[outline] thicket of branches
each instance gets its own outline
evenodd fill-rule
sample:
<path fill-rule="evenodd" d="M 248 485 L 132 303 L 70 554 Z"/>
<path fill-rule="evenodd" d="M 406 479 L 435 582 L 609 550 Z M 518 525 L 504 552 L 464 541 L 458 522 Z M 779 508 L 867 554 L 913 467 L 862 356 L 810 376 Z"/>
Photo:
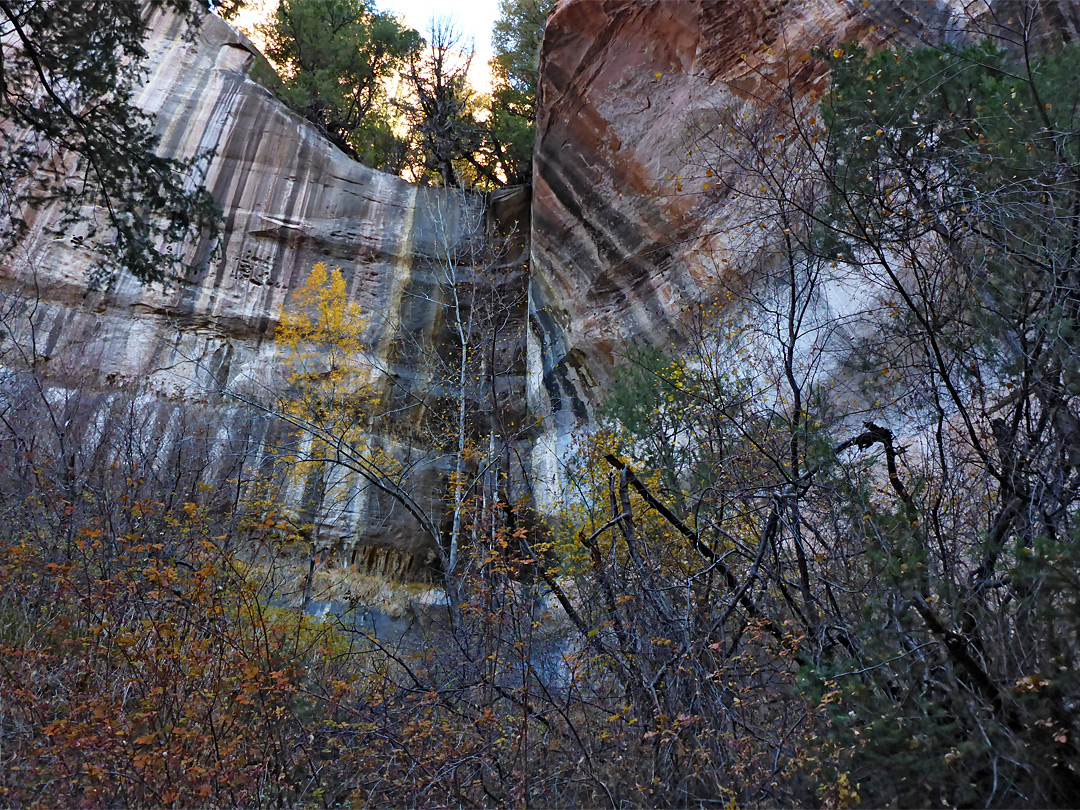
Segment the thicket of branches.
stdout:
<path fill-rule="evenodd" d="M 691 796 L 716 795 L 689 754 L 714 764 L 727 756 L 727 778 L 751 761 L 760 768 L 738 787 L 744 800 L 776 799 L 799 782 L 788 770 L 801 760 L 833 775 L 818 786 L 877 804 L 1070 805 L 1076 797 L 1077 501 L 1080 490 L 1080 389 L 1076 389 L 1080 164 L 1074 46 L 1033 54 L 1029 38 L 1018 35 L 971 46 L 868 54 L 852 44 L 825 54 L 832 86 L 818 108 L 763 71 L 768 97 L 710 112 L 695 131 L 709 162 L 696 167 L 695 182 L 728 196 L 732 218 L 720 241 L 759 263 L 734 273 L 713 257 L 727 292 L 688 320 L 691 348 L 678 362 L 643 350 L 633 354 L 606 412 L 612 436 L 580 471 L 588 524 L 576 537 L 585 548 L 580 565 L 605 652 L 616 662 L 641 719 L 685 717 L 664 758 L 665 784 L 682 784 Z M 636 458 L 650 477 L 635 475 L 619 456 Z"/>

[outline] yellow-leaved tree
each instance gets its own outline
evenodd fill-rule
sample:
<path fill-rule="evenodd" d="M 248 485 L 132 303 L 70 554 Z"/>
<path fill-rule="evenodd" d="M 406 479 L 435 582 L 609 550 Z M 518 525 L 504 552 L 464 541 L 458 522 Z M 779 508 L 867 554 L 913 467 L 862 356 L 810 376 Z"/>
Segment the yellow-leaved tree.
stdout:
<path fill-rule="evenodd" d="M 308 550 L 303 605 L 308 602 L 321 548 L 328 544 L 320 535 L 322 526 L 332 523 L 348 525 L 340 518 L 352 507 L 365 482 L 357 476 L 357 459 L 386 472 L 393 465 L 367 441 L 375 395 L 371 380 L 371 364 L 365 359 L 363 337 L 367 321 L 358 303 L 350 301 L 342 271 L 319 262 L 293 297 L 292 306 L 284 311 L 275 335 L 281 357 L 284 385 L 277 398 L 277 412 L 297 429 L 282 458 L 288 471 L 286 477 L 287 500 L 298 505 L 297 526 Z"/>
<path fill-rule="evenodd" d="M 380 370 L 367 354 L 364 339 L 367 320 L 359 304 L 350 300 L 341 270 L 319 262 L 295 293 L 275 332 L 283 380 L 272 406 L 249 401 L 291 426 L 291 439 L 281 457 L 287 468 L 285 502 L 299 506 L 297 526 L 309 549 L 304 602 L 310 597 L 310 585 L 321 550 L 336 543 L 320 537 L 321 529 L 332 526 L 339 530 L 355 523 L 350 514 L 363 512 L 363 495 L 372 487 L 406 509 L 437 547 L 439 536 L 435 520 L 413 495 L 415 465 L 404 465 L 393 451 L 371 437 L 377 427 Z"/>
<path fill-rule="evenodd" d="M 319 262 L 313 269 L 294 297 L 292 308 L 283 313 L 275 335 L 279 350 L 285 356 L 283 366 L 287 387 L 279 399 L 282 412 L 293 416 L 322 431 L 330 431 L 340 441 L 353 441 L 361 429 L 371 400 L 370 367 L 364 358 L 362 337 L 367 322 L 359 305 L 349 300 L 341 270 Z M 321 434 L 315 441 L 325 444 L 330 437 Z"/>

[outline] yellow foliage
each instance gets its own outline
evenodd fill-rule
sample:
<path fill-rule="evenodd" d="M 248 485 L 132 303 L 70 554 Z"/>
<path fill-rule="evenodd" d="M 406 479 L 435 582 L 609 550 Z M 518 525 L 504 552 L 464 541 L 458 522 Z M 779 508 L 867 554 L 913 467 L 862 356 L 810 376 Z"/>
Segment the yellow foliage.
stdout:
<path fill-rule="evenodd" d="M 325 263 L 318 263 L 295 294 L 291 308 L 283 314 L 275 335 L 279 350 L 285 355 L 282 363 L 288 388 L 278 401 L 283 412 L 309 423 L 317 429 L 333 431 L 336 437 L 348 441 L 354 440 L 361 424 L 366 422 L 372 397 L 371 368 L 364 355 L 363 337 L 366 321 L 360 306 L 348 298 L 345 281 L 339 268 L 329 269 Z"/>
<path fill-rule="evenodd" d="M 289 386 L 301 389 L 300 395 L 290 403 L 290 411 L 307 418 L 312 415 L 303 411 L 305 395 L 317 390 L 324 399 L 327 394 L 336 400 L 365 398 L 370 367 L 364 362 L 362 337 L 367 322 L 358 304 L 349 300 L 340 268 L 328 269 L 326 263 L 317 263 L 303 285 L 296 291 L 291 309 L 283 314 L 275 335 L 280 350 L 286 354 L 286 373 Z"/>
<path fill-rule="evenodd" d="M 278 398 L 278 410 L 300 430 L 300 442 L 277 458 L 291 468 L 290 478 L 295 482 L 308 475 L 314 463 L 325 485 L 321 500 L 325 505 L 348 498 L 350 472 L 332 460 L 341 458 L 343 452 L 357 464 L 386 473 L 396 467 L 392 459 L 370 443 L 366 436 L 372 427 L 373 406 L 376 396 L 372 383 L 373 367 L 365 353 L 364 334 L 368 323 L 359 304 L 350 300 L 341 270 L 319 262 L 294 294 L 290 307 L 284 312 L 275 334 L 285 384 Z"/>

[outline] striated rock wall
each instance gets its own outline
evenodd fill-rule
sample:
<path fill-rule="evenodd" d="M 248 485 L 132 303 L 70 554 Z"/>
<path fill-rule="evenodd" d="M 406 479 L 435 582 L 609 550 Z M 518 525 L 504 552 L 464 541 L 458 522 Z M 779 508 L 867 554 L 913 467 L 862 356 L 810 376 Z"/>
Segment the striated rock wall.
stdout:
<path fill-rule="evenodd" d="M 178 448 L 197 440 L 206 471 L 197 476 L 204 486 L 239 480 L 262 466 L 282 427 L 220 394 L 224 387 L 255 394 L 273 384 L 278 364 L 273 338 L 281 311 L 317 261 L 342 267 L 352 297 L 368 315 L 368 337 L 390 405 L 432 404 L 439 387 L 425 358 L 440 353 L 447 329 L 438 278 L 439 245 L 468 237 L 480 203 L 378 173 L 349 159 L 248 75 L 261 58 L 251 43 L 218 18 L 207 14 L 196 32 L 174 14 L 157 13 L 150 21 L 149 76 L 138 101 L 155 114 L 164 152 L 177 158 L 207 153 L 202 179 L 226 212 L 221 242 L 184 246 L 199 272 L 190 282 L 167 290 L 120 277 L 107 291 L 86 293 L 92 258 L 70 234 L 58 239 L 49 232 L 60 211 L 43 209 L 26 238 L 0 264 L 7 328 L 32 338 L 54 400 L 74 408 L 72 430 L 102 464 L 108 424 L 133 437 L 153 474 L 164 473 Z M 529 322 L 528 352 L 515 335 L 500 343 L 498 397 L 509 428 L 525 425 L 522 399 L 543 423 L 541 435 L 521 434 L 532 446 L 534 484 L 540 499 L 554 482 L 574 424 L 587 418 L 626 342 L 637 340 L 677 349 L 685 337 L 679 321 L 688 304 L 710 296 L 736 273 L 749 279 L 768 258 L 723 236 L 739 213 L 725 190 L 679 179 L 710 160 L 698 135 L 715 111 L 731 105 L 754 106 L 788 85 L 808 100 L 824 83 L 819 62 L 800 58 L 812 49 L 858 38 L 867 43 L 965 36 L 970 5 L 957 0 L 887 3 L 768 0 L 562 0 L 550 19 L 543 47 L 532 209 L 523 190 L 502 191 L 489 202 L 487 232 L 518 230 L 518 238 L 496 267 L 501 298 L 510 302 L 528 284 L 528 313 L 516 302 L 508 321 Z M 420 577 L 436 552 L 405 511 L 355 478 L 342 481 L 311 517 L 358 569 L 385 576 Z M 1075 2 L 1051 0 L 1043 6 L 1046 30 L 1076 39 L 1080 28 Z M 416 491 L 424 509 L 436 514 L 445 495 L 444 473 L 436 459 L 420 472 Z M 411 456 L 414 449 L 376 434 L 388 451 Z M 1009 3 L 997 3 L 995 11 L 1008 20 Z M 299 484 L 293 504 L 308 497 Z"/>
<path fill-rule="evenodd" d="M 226 214 L 220 242 L 185 245 L 188 257 L 201 268 L 190 282 L 168 289 L 144 286 L 124 275 L 103 292 L 85 292 L 92 259 L 69 234 L 60 239 L 48 232 L 60 210 L 41 210 L 29 234 L 0 265 L 0 287 L 10 308 L 13 331 L 34 335 L 38 353 L 50 359 L 48 382 L 59 392 L 79 391 L 83 441 L 87 425 L 108 421 L 137 401 L 142 425 L 136 441 L 163 460 L 177 441 L 189 439 L 196 428 L 207 437 L 208 485 L 236 476 L 234 442 L 242 435 L 249 468 L 258 469 L 267 446 L 280 438 L 280 429 L 218 393 L 225 387 L 255 394 L 275 379 L 274 332 L 283 308 L 317 261 L 342 267 L 350 295 L 368 315 L 368 336 L 374 355 L 401 392 L 427 396 L 425 372 L 407 357 L 397 337 L 406 329 L 412 345 L 439 345 L 443 323 L 433 268 L 441 244 L 461 238 L 481 202 L 413 185 L 353 162 L 248 75 L 261 58 L 252 44 L 218 17 L 206 14 L 195 32 L 177 15 L 158 11 L 149 22 L 149 75 L 137 101 L 154 115 L 164 154 L 178 158 L 209 152 L 202 179 Z M 326 535 L 337 539 L 356 566 L 381 574 L 416 576 L 435 554 L 404 511 L 354 480 L 340 482 L 337 503 L 314 516 Z M 434 512 L 442 495 L 437 470 L 429 472 L 420 501 Z"/>
<path fill-rule="evenodd" d="M 790 88 L 796 104 L 813 98 L 826 82 L 820 60 L 805 58 L 814 50 L 857 39 L 866 45 L 959 39 L 984 23 L 1012 24 L 1015 3 L 973 4 L 959 0 L 851 2 L 847 0 L 562 0 L 550 17 L 542 49 L 534 171 L 530 332 L 530 403 L 536 413 L 550 414 L 533 458 L 540 479 L 554 482 L 558 460 L 566 452 L 568 430 L 583 418 L 610 378 L 614 362 L 630 340 L 676 349 L 685 338 L 679 319 L 691 303 L 713 298 L 735 272 L 749 280 L 767 259 L 763 250 L 734 244 L 726 235 L 744 214 L 720 185 L 702 182 L 705 166 L 718 162 L 705 131 L 725 108 L 762 109 Z M 1075 40 L 1080 36 L 1080 13 L 1075 2 L 1041 3 L 1040 32 Z"/>

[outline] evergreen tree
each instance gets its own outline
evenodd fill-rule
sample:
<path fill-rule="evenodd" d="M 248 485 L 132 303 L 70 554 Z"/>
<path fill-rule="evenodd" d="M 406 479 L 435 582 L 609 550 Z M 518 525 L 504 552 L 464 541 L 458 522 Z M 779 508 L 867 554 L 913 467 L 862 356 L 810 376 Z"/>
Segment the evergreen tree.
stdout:
<path fill-rule="evenodd" d="M 267 40 L 267 53 L 283 73 L 282 98 L 322 130 L 340 148 L 371 166 L 399 174 L 405 166 L 407 149 L 401 137 L 394 132 L 386 91 L 386 83 L 420 49 L 420 34 L 399 24 L 392 15 L 378 12 L 368 0 L 282 0 L 271 21 L 262 28 Z"/>
<path fill-rule="evenodd" d="M 493 29 L 494 58 L 491 63 L 494 78 L 490 118 L 488 126 L 492 148 L 508 184 L 527 183 L 531 176 L 540 50 L 547 16 L 554 5 L 553 0 L 500 0 L 500 16 Z"/>
<path fill-rule="evenodd" d="M 181 0 L 0 0 L 0 121 L 0 217 L 3 221 L 0 249 L 9 249 L 26 231 L 29 211 L 59 201 L 66 212 L 56 231 L 64 236 L 75 221 L 86 221 L 91 206 L 102 212 L 91 217 L 85 243 L 100 257 L 90 283 L 101 284 L 123 269 L 148 283 L 177 277 L 180 260 L 173 246 L 201 231 L 215 229 L 220 214 L 209 193 L 190 182 L 195 161 L 170 160 L 156 154 L 158 139 L 152 134 L 152 118 L 134 104 L 133 91 L 145 74 L 146 10 L 166 7 L 195 20 L 205 12 Z"/>

